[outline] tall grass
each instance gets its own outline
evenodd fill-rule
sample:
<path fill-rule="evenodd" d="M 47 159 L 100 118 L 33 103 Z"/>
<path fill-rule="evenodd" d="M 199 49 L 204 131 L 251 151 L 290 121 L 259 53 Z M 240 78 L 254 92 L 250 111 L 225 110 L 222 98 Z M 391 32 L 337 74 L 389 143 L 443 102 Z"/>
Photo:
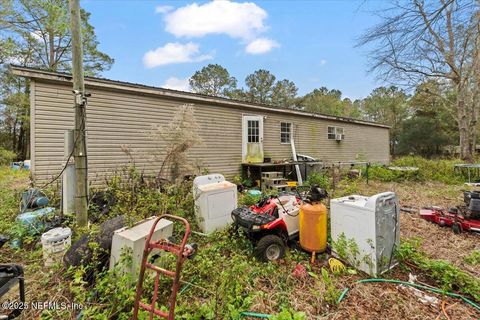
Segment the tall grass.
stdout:
<path fill-rule="evenodd" d="M 29 178 L 29 171 L 21 170 L 14 170 L 5 166 L 0 166 L 0 233 L 8 233 L 11 229 L 14 223 L 15 219 L 19 212 L 20 195 L 23 190 L 28 187 Z"/>
<path fill-rule="evenodd" d="M 459 164 L 463 161 L 459 159 L 439 159 L 435 160 L 431 159 L 426 159 L 419 156 L 406 156 L 397 159 L 391 162 L 390 166 L 405 167 L 417 167 L 419 171 L 401 171 L 391 170 L 383 166 L 372 166 L 369 170 L 369 178 L 372 179 L 386 182 L 391 181 L 403 181 L 407 180 L 420 181 L 437 181 L 449 184 L 459 184 L 466 181 L 466 173 L 455 169 L 455 164 Z M 479 178 L 472 170 L 472 179 Z"/>

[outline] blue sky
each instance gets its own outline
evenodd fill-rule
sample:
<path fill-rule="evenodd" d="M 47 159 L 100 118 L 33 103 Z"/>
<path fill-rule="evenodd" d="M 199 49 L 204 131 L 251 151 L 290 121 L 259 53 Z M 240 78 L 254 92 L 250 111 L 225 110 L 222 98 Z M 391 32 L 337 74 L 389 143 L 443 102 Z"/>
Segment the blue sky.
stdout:
<path fill-rule="evenodd" d="M 382 85 L 373 74 L 369 74 L 365 48 L 354 48 L 356 39 L 364 30 L 378 21 L 372 12 L 382 5 L 382 1 L 251 1 L 247 2 L 219 1 L 214 3 L 206 1 L 144 1 L 82 0 L 81 6 L 91 13 L 91 24 L 95 27 L 101 50 L 113 57 L 116 61 L 111 70 L 102 75 L 107 78 L 144 84 L 182 89 L 195 71 L 210 63 L 217 63 L 227 68 L 232 76 L 236 76 L 241 86 L 247 75 L 260 68 L 270 70 L 279 80 L 286 78 L 295 82 L 301 95 L 321 86 L 341 90 L 344 96 L 354 99 L 367 96 L 373 88 Z"/>

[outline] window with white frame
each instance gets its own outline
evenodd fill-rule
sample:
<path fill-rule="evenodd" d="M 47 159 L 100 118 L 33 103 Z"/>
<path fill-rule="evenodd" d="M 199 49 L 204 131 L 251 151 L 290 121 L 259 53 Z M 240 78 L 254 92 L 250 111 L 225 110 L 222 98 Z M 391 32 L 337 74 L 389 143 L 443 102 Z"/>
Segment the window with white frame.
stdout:
<path fill-rule="evenodd" d="M 341 137 L 342 140 L 344 137 L 344 131 L 343 127 L 329 126 L 328 127 L 327 135 L 329 140 L 335 140 L 337 139 L 337 135 Z"/>
<path fill-rule="evenodd" d="M 247 138 L 248 143 L 259 143 L 260 141 L 260 137 L 259 133 L 260 133 L 259 125 L 259 121 L 257 120 L 248 120 L 247 125 L 248 133 Z"/>
<path fill-rule="evenodd" d="M 289 144 L 291 140 L 291 132 L 292 124 L 288 122 L 281 122 L 280 131 L 280 133 L 281 143 L 285 144 Z"/>

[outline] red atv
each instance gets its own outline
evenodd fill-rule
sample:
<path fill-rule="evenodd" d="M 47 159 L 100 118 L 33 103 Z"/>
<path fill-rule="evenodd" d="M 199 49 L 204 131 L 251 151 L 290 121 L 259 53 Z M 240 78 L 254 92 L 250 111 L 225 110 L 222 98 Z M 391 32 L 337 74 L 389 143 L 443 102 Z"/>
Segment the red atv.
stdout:
<path fill-rule="evenodd" d="M 232 218 L 235 226 L 240 227 L 246 232 L 248 238 L 252 240 L 255 244 L 255 256 L 262 261 L 270 261 L 284 258 L 287 241 L 298 237 L 299 225 L 298 217 L 300 206 L 300 198 L 293 194 L 284 194 L 279 196 L 265 197 L 261 199 L 258 203 L 249 207 L 243 206 L 232 211 Z"/>

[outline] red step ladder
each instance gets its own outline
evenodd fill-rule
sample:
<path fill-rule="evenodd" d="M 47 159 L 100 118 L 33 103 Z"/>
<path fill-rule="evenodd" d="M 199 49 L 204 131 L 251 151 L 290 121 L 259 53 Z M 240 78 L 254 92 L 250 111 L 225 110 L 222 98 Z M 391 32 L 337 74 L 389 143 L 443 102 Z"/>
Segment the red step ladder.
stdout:
<path fill-rule="evenodd" d="M 152 320 L 154 315 L 167 320 L 174 320 L 174 316 L 176 297 L 179 287 L 180 273 L 183 263 L 188 256 L 188 252 L 185 251 L 185 247 L 190 231 L 190 225 L 186 219 L 173 215 L 165 214 L 156 219 L 146 240 L 137 288 L 133 314 L 133 319 L 138 320 L 138 312 L 140 308 L 149 312 L 150 316 L 149 319 Z M 180 244 L 174 244 L 165 239 L 151 242 L 151 239 L 157 224 L 162 218 L 167 218 L 180 221 L 185 225 L 185 232 L 182 240 Z M 158 291 L 159 279 L 161 274 L 173 278 L 172 291 L 169 300 L 169 313 L 155 308 L 156 303 L 158 296 Z M 161 268 L 147 262 L 149 255 L 153 249 L 158 249 L 169 252 L 177 256 L 176 265 L 176 270 L 172 271 Z M 147 268 L 156 272 L 152 299 L 150 304 L 141 302 L 145 272 Z"/>

